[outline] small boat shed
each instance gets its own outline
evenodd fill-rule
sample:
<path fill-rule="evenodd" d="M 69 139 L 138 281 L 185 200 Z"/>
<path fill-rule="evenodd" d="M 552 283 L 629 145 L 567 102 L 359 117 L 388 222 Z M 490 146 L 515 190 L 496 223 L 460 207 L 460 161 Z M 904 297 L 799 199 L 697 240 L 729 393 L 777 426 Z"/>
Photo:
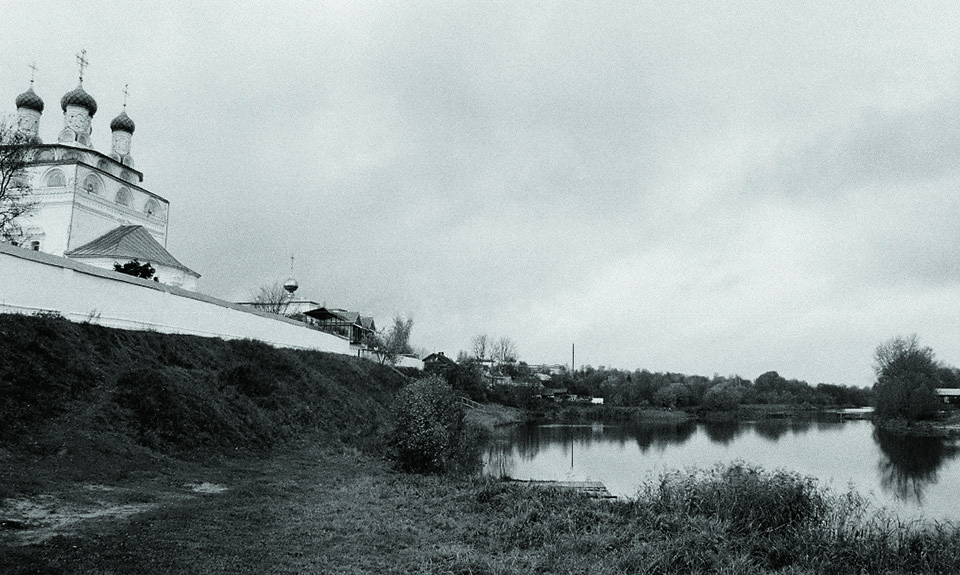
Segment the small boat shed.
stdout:
<path fill-rule="evenodd" d="M 951 404 L 960 402 L 960 388 L 936 388 L 935 390 L 937 394 L 942 400 L 945 403 Z"/>

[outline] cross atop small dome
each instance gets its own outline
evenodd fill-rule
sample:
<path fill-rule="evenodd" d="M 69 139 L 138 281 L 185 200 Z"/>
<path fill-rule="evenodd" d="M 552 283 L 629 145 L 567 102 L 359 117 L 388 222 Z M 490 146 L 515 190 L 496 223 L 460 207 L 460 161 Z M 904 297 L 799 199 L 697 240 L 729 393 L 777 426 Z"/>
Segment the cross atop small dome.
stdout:
<path fill-rule="evenodd" d="M 41 114 L 44 109 L 44 102 L 33 90 L 35 74 L 38 69 L 36 63 L 31 63 L 29 67 L 31 71 L 30 85 L 27 91 L 18 95 L 15 102 L 18 109 L 23 108 L 33 110 Z"/>

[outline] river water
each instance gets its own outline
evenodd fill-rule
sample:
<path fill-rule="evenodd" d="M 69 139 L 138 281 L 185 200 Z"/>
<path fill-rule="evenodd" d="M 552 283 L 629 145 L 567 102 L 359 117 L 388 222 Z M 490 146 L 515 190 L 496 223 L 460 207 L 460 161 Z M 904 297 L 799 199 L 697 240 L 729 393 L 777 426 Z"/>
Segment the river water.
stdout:
<path fill-rule="evenodd" d="M 871 500 L 874 506 L 886 508 L 904 520 L 925 519 L 960 521 L 960 444 L 954 439 L 906 437 L 878 430 L 867 420 L 839 421 L 766 420 L 761 422 L 608 424 L 562 425 L 521 425 L 505 429 L 487 453 L 486 472 L 521 479 L 603 482 L 613 495 L 632 497 L 642 482 L 655 480 L 664 472 L 740 461 L 770 470 L 784 469 L 816 478 L 819 485 L 844 493 L 850 486 Z"/>

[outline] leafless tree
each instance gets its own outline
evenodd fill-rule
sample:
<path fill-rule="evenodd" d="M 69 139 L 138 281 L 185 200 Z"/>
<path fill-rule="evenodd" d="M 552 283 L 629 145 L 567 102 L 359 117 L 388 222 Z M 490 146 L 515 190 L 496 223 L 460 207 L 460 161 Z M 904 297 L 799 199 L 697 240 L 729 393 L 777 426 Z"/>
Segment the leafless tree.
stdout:
<path fill-rule="evenodd" d="M 513 341 L 507 337 L 501 337 L 492 345 L 492 358 L 501 367 L 505 364 L 516 361 L 517 349 Z"/>
<path fill-rule="evenodd" d="M 490 345 L 488 336 L 484 334 L 472 337 L 472 342 L 474 355 L 477 360 L 481 361 L 485 360 L 490 349 Z"/>
<path fill-rule="evenodd" d="M 280 315 L 287 315 L 287 313 L 292 296 L 284 287 L 280 282 L 276 282 L 271 285 L 265 285 L 260 287 L 258 292 L 253 298 L 253 307 L 259 310 Z"/>
<path fill-rule="evenodd" d="M 23 236 L 20 218 L 36 210 L 38 203 L 31 195 L 30 175 L 26 169 L 36 149 L 34 144 L 17 128 L 17 124 L 11 121 L 0 122 L 0 240 L 19 243 Z"/>
<path fill-rule="evenodd" d="M 916 334 L 911 334 L 909 337 L 897 336 L 878 346 L 875 351 L 874 358 L 874 369 L 879 378 L 887 370 L 899 359 L 904 357 L 920 355 L 928 355 L 932 357 L 932 350 L 929 348 L 921 347 Z"/>
<path fill-rule="evenodd" d="M 398 316 L 393 319 L 393 324 L 389 330 L 367 333 L 364 338 L 364 343 L 377 357 L 380 363 L 394 365 L 401 355 L 412 352 L 409 340 L 414 320 Z"/>

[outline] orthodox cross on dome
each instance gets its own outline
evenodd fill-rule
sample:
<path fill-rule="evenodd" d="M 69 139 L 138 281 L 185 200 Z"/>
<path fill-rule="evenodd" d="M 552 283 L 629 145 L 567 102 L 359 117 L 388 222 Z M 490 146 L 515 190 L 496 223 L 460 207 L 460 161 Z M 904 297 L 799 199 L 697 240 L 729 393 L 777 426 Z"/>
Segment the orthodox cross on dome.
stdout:
<path fill-rule="evenodd" d="M 82 49 L 76 56 L 77 62 L 79 66 L 79 81 L 82 86 L 84 69 L 90 64 L 86 58 L 86 49 Z"/>
<path fill-rule="evenodd" d="M 128 84 L 125 84 L 123 89 L 122 91 L 124 95 L 123 106 L 123 107 L 124 112 L 127 106 L 127 101 L 129 93 L 128 88 Z"/>
<path fill-rule="evenodd" d="M 32 88 L 34 84 L 35 74 L 38 69 L 36 62 L 35 61 L 28 66 L 31 70 L 31 75 L 30 84 L 31 88 Z"/>

